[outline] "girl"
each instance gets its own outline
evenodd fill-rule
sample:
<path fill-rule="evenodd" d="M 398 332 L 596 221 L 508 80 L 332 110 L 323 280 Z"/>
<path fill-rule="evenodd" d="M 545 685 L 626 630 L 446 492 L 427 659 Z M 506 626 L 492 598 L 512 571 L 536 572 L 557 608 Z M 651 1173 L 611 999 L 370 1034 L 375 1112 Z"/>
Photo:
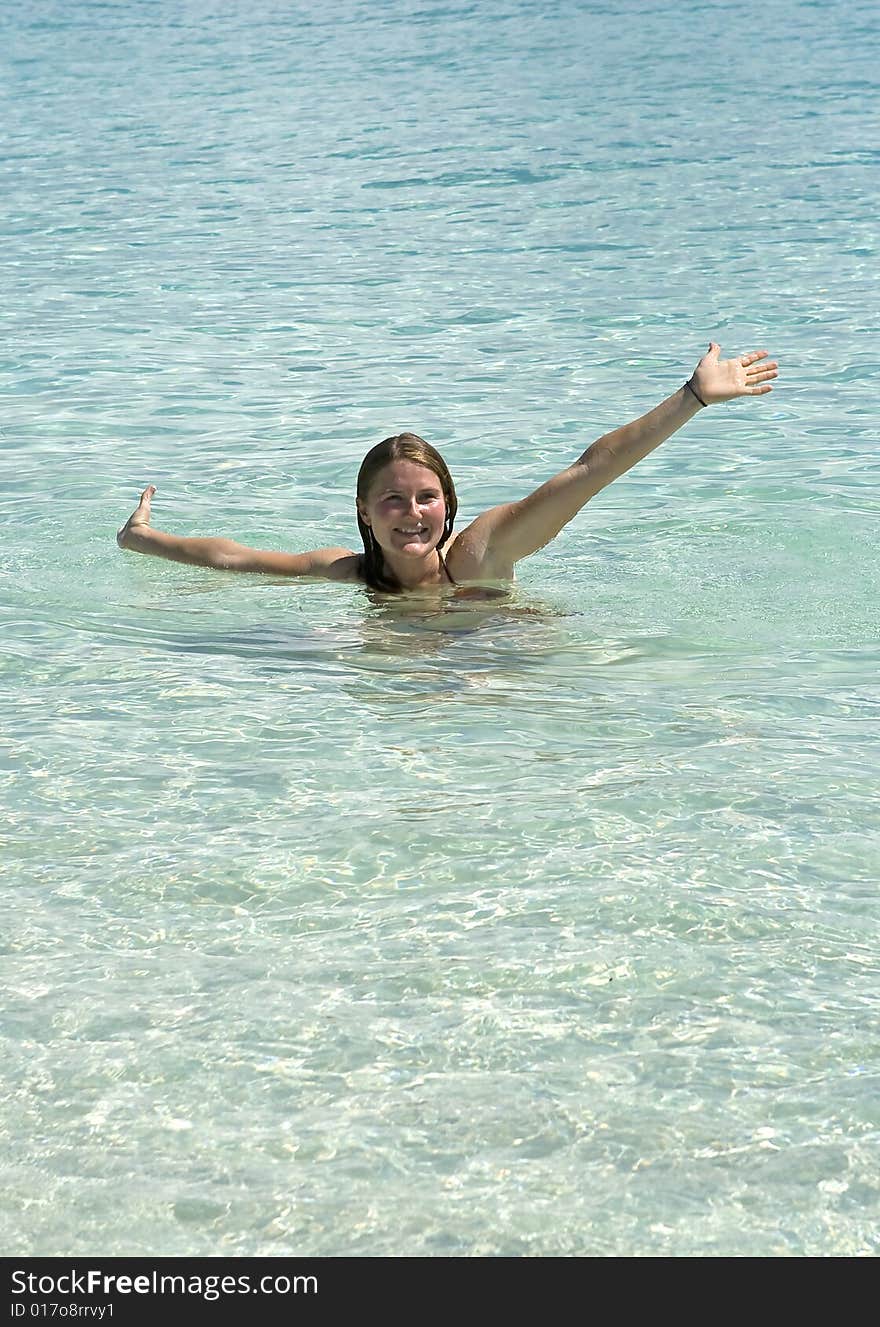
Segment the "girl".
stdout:
<path fill-rule="evenodd" d="M 450 474 L 439 452 L 411 432 L 385 439 L 368 453 L 360 468 L 357 485 L 357 520 L 365 551 L 361 555 L 337 546 L 297 554 L 256 550 L 222 538 L 185 538 L 155 530 L 150 525 L 153 485 L 146 487 L 135 511 L 116 536 L 120 547 L 184 562 L 222 569 L 364 583 L 385 592 L 419 591 L 442 585 L 475 584 L 511 580 L 515 564 L 552 540 L 590 498 L 646 456 L 708 404 L 769 393 L 778 368 L 763 349 L 721 361 L 719 345 L 713 342 L 690 378 L 680 389 L 644 416 L 597 439 L 578 460 L 522 500 L 493 507 L 457 534 L 452 533 L 458 503 Z"/>

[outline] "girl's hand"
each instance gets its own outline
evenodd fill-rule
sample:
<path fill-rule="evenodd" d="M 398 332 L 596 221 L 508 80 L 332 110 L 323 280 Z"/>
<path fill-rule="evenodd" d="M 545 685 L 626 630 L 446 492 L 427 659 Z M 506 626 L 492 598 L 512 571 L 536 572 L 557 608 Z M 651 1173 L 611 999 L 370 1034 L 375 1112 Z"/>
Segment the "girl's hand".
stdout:
<path fill-rule="evenodd" d="M 148 485 L 141 496 L 138 506 L 125 524 L 117 533 L 117 544 L 124 549 L 129 531 L 138 526 L 149 526 L 151 517 L 151 500 L 157 489 L 154 485 Z"/>
<path fill-rule="evenodd" d="M 697 366 L 691 380 L 700 398 L 708 405 L 747 395 L 761 395 L 771 391 L 770 381 L 778 376 L 776 362 L 766 362 L 768 352 L 764 350 L 753 351 L 727 360 L 720 360 L 720 346 L 713 342 Z"/>

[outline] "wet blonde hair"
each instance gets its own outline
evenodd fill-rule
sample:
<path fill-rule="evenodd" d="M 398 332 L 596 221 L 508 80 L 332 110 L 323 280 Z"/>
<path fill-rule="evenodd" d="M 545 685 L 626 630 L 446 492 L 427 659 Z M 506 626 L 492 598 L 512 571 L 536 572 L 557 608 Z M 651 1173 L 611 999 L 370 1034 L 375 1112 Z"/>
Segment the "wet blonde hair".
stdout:
<path fill-rule="evenodd" d="M 385 439 L 370 450 L 362 461 L 357 480 L 357 497 L 362 503 L 367 501 L 370 489 L 378 473 L 390 463 L 401 460 L 409 461 L 427 468 L 436 475 L 440 482 L 445 502 L 445 518 L 443 532 L 437 546 L 439 556 L 443 562 L 441 549 L 450 538 L 457 509 L 457 498 L 452 478 L 447 466 L 439 452 L 417 434 L 405 432 Z M 357 521 L 364 547 L 360 565 L 361 578 L 372 588 L 384 591 L 393 591 L 401 588 L 393 574 L 386 568 L 382 551 L 369 525 L 365 524 L 357 508 Z"/>

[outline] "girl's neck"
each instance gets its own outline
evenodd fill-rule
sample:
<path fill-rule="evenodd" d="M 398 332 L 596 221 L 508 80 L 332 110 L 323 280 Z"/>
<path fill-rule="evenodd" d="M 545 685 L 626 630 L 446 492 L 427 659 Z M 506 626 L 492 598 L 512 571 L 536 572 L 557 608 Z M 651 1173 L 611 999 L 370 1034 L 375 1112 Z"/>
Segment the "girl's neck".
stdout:
<path fill-rule="evenodd" d="M 396 579 L 402 588 L 409 590 L 433 586 L 446 580 L 439 551 L 435 548 L 428 558 L 415 562 L 411 559 L 398 560 L 383 550 L 383 558 L 385 567 Z"/>

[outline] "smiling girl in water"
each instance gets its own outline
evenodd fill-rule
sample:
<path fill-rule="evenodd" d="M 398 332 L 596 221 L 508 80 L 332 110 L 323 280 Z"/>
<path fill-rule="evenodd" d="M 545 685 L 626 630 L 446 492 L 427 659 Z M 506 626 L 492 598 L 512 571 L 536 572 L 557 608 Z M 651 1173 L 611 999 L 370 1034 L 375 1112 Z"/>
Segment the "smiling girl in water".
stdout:
<path fill-rule="evenodd" d="M 221 569 L 364 583 L 385 592 L 416 591 L 444 585 L 478 584 L 512 579 L 515 563 L 548 544 L 594 495 L 636 464 L 707 405 L 771 392 L 770 380 L 777 378 L 777 363 L 766 362 L 767 352 L 762 350 L 721 361 L 719 344 L 712 342 L 688 382 L 648 414 L 599 438 L 572 464 L 522 500 L 490 508 L 458 534 L 452 532 L 458 503 L 450 474 L 439 452 L 414 434 L 405 433 L 383 440 L 367 454 L 360 468 L 357 485 L 357 520 L 364 546 L 362 555 L 337 546 L 297 554 L 256 550 L 222 538 L 185 538 L 155 530 L 150 525 L 153 485 L 144 490 L 139 505 L 117 535 L 119 547 L 178 561 Z"/>

